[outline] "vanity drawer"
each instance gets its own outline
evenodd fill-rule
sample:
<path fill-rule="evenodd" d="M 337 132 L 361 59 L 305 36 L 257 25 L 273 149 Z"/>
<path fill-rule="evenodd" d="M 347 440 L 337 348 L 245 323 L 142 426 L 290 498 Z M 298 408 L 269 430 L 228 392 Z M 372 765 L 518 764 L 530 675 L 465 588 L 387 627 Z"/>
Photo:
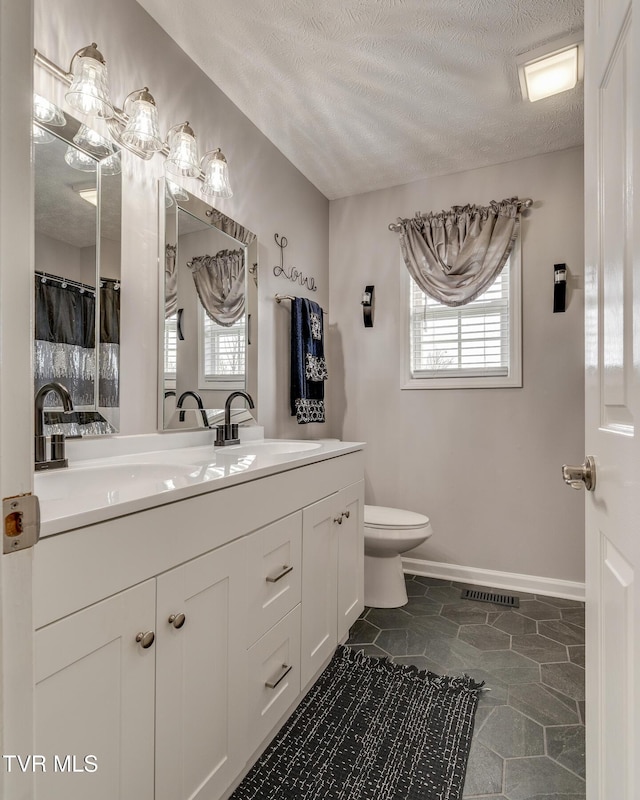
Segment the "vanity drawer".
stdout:
<path fill-rule="evenodd" d="M 301 601 L 301 562 L 302 516 L 301 512 L 297 512 L 253 533 L 247 540 L 247 584 L 248 590 L 247 647 L 255 642 Z"/>
<path fill-rule="evenodd" d="M 270 734 L 280 719 L 299 695 L 301 686 L 300 677 L 300 634 L 301 616 L 299 604 L 248 650 L 248 673 L 247 694 L 249 747 L 248 751 L 253 752 Z"/>

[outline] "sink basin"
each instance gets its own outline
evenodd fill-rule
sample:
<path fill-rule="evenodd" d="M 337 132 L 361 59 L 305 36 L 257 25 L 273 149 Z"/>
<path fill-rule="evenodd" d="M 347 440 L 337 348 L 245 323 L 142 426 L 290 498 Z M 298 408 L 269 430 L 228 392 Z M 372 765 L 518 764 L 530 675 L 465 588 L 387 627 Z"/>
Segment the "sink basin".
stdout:
<path fill-rule="evenodd" d="M 35 490 L 40 499 L 45 501 L 67 499 L 97 494 L 112 495 L 120 490 L 143 485 L 147 488 L 152 488 L 154 492 L 167 491 L 189 483 L 188 478 L 199 473 L 199 467 L 192 465 L 152 463 L 131 463 L 110 465 L 90 466 L 36 473 L 35 478 Z"/>
<path fill-rule="evenodd" d="M 280 441 L 258 440 L 254 442 L 247 442 L 239 445 L 235 445 L 224 448 L 218 448 L 216 452 L 234 452 L 251 453 L 269 455 L 285 455 L 306 452 L 316 450 L 322 447 L 322 444 L 318 442 L 300 441 L 293 440 L 289 441 Z"/>

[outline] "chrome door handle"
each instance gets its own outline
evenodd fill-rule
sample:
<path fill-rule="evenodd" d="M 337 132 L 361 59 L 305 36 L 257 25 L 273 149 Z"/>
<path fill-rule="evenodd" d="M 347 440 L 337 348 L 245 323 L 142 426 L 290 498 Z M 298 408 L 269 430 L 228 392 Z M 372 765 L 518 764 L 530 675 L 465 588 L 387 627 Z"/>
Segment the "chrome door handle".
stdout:
<path fill-rule="evenodd" d="M 146 632 L 139 632 L 136 637 L 136 641 L 140 644 L 143 649 L 147 649 L 151 647 L 155 639 L 155 635 L 153 631 L 148 631 Z"/>
<path fill-rule="evenodd" d="M 181 612 L 181 613 L 169 615 L 168 622 L 173 625 L 174 628 L 179 629 L 185 624 L 186 618 L 185 614 Z"/>
<path fill-rule="evenodd" d="M 286 575 L 293 570 L 293 566 L 288 565 L 284 565 L 281 569 L 274 573 L 270 575 L 266 576 L 266 581 L 271 583 L 275 583 L 281 579 Z"/>
<path fill-rule="evenodd" d="M 273 689 L 281 682 L 292 669 L 292 665 L 283 664 L 276 674 L 270 679 L 265 682 L 265 687 Z"/>
<path fill-rule="evenodd" d="M 572 488 L 577 489 L 585 488 L 589 491 L 594 491 L 596 483 L 596 468 L 593 456 L 586 456 L 585 461 L 581 466 L 567 465 L 562 465 L 562 473 L 564 482 Z"/>

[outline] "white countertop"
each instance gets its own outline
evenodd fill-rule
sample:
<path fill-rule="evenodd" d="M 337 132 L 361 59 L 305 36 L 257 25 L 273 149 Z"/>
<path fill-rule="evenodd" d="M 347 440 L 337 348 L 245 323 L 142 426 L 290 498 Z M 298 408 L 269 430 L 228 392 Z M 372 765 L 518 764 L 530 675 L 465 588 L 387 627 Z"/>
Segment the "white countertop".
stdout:
<path fill-rule="evenodd" d="M 156 449 L 155 441 L 168 441 L 165 437 L 121 437 L 121 443 L 114 445 L 115 438 L 110 440 L 107 451 L 117 453 L 106 457 L 73 459 L 74 451 L 70 450 L 71 459 L 69 468 L 36 473 L 34 483 L 40 501 L 41 519 L 41 538 L 191 497 L 311 464 L 362 449 L 363 443 L 334 440 L 265 440 L 247 441 L 236 446 L 216 448 L 211 444 L 193 444 L 194 440 L 188 440 L 191 446 L 175 447 L 179 440 L 174 439 L 169 448 Z M 150 449 L 140 452 L 137 448 L 146 446 Z M 124 439 L 138 440 L 132 444 Z"/>

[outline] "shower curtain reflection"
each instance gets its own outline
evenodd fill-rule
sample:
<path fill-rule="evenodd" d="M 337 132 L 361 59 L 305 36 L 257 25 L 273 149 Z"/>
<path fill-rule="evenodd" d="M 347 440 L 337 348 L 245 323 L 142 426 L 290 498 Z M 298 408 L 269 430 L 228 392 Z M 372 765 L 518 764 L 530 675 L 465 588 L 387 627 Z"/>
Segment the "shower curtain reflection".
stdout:
<path fill-rule="evenodd" d="M 118 388 L 120 324 L 120 297 L 119 282 L 111 279 L 100 279 L 100 327 L 98 391 L 96 398 L 95 288 L 57 276 L 36 272 L 35 299 L 34 391 L 49 381 L 57 381 L 65 385 L 71 395 L 75 411 L 72 415 L 62 415 L 55 412 L 57 400 L 54 395 L 49 395 L 45 404 L 45 433 L 61 432 L 70 435 L 113 433 L 117 431 L 108 419 L 119 410 Z"/>

